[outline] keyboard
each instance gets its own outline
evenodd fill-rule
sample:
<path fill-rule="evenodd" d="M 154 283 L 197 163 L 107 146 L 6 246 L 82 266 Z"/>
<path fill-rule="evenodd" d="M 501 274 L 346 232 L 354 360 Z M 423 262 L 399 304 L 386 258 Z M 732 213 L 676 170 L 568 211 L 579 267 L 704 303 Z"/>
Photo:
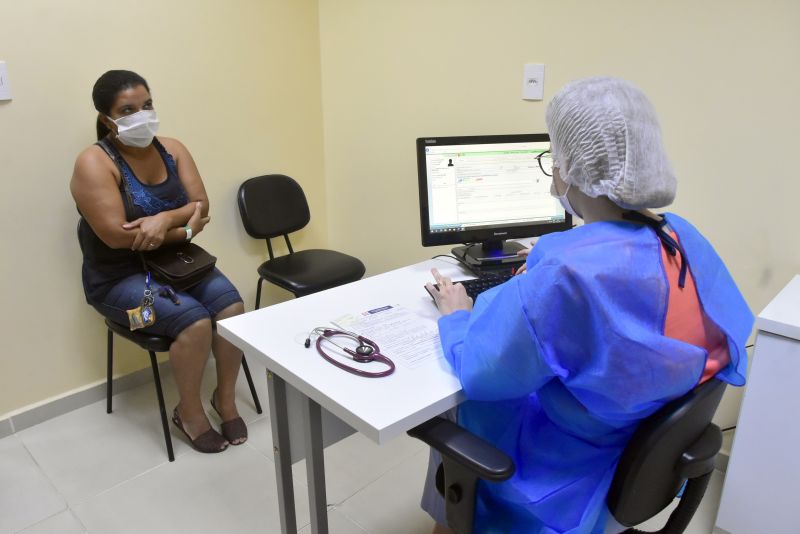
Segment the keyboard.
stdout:
<path fill-rule="evenodd" d="M 462 284 L 466 290 L 468 296 L 475 300 L 483 292 L 507 281 L 514 276 L 514 275 L 509 272 L 499 273 L 487 274 L 475 279 L 462 280 L 453 282 L 456 284 Z M 439 288 L 438 284 L 434 284 L 435 289 Z"/>

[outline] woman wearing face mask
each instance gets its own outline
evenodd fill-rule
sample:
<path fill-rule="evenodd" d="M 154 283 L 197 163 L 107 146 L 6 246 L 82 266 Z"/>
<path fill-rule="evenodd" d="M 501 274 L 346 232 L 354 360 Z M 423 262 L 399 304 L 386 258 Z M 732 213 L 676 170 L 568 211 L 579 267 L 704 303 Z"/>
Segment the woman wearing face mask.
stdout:
<path fill-rule="evenodd" d="M 102 75 L 94 85 L 92 96 L 97 112 L 97 143 L 84 150 L 77 158 L 70 187 L 83 221 L 80 226 L 80 239 L 84 256 L 82 274 L 87 302 L 105 317 L 125 325 L 129 322 L 127 311 L 141 305 L 146 281 L 139 253 L 186 241 L 198 235 L 209 221 L 209 203 L 202 180 L 190 153 L 178 140 L 155 136 L 159 125 L 148 84 L 142 77 L 130 71 L 114 70 Z M 181 400 L 173 413 L 172 420 L 186 435 L 194 447 L 201 452 L 218 452 L 247 440 L 247 429 L 236 408 L 233 392 L 243 354 L 212 330 L 212 322 L 243 313 L 243 302 L 236 288 L 216 269 L 196 286 L 177 294 L 162 290 L 157 280 L 151 281 L 156 322 L 143 330 L 171 337 L 170 360 Z M 201 401 L 200 390 L 202 375 L 210 349 L 216 358 L 217 387 L 210 400 L 222 419 L 222 435 L 211 427 Z"/>
<path fill-rule="evenodd" d="M 438 324 L 445 356 L 459 377 L 469 401 L 458 407 L 458 423 L 507 452 L 515 460 L 517 472 L 503 484 L 479 484 L 474 532 L 527 533 L 598 533 L 623 531 L 610 516 L 604 502 L 621 452 L 640 421 L 709 378 L 739 386 L 745 383 L 746 344 L 754 319 L 726 268 L 709 243 L 690 223 L 674 214 L 658 215 L 649 210 L 672 203 L 677 183 L 664 150 L 654 109 L 641 91 L 625 81 L 609 78 L 591 78 L 569 83 L 550 102 L 546 116 L 555 166 L 551 191 L 572 214 L 583 219 L 585 224 L 568 231 L 541 237 L 528 256 L 523 274 L 479 296 L 473 307 L 462 286 L 433 271 L 441 291 L 430 285 L 442 315 Z M 438 522 L 435 532 L 446 532 L 443 502 L 432 485 L 438 458 L 433 454 L 422 505 Z"/>

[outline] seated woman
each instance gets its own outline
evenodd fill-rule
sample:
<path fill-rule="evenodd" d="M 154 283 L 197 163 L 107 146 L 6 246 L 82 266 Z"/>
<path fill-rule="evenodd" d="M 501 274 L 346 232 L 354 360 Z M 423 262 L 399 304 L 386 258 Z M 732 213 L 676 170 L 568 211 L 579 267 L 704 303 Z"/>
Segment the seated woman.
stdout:
<path fill-rule="evenodd" d="M 82 276 L 86 299 L 99 313 L 117 323 L 129 325 L 128 311 L 142 304 L 146 279 L 139 253 L 186 241 L 202 232 L 209 219 L 209 203 L 202 180 L 190 153 L 178 140 L 155 136 L 158 122 L 148 84 L 141 76 L 129 71 L 113 70 L 102 75 L 94 85 L 92 96 L 97 112 L 97 143 L 84 150 L 77 158 L 70 187 L 82 219 L 79 236 L 83 252 Z M 212 322 L 243 313 L 243 302 L 237 290 L 219 270 L 215 269 L 197 285 L 177 294 L 162 291 L 158 279 L 151 282 L 156 322 L 142 331 L 174 338 L 169 354 L 180 398 L 171 418 L 176 426 L 185 433 L 194 447 L 201 452 L 218 452 L 247 440 L 247 428 L 237 412 L 234 396 L 235 383 L 241 364 L 242 353 L 212 329 Z M 211 428 L 200 398 L 201 379 L 208 355 L 211 349 L 216 359 L 217 387 L 210 400 L 222 419 L 222 435 Z"/>
<path fill-rule="evenodd" d="M 550 102 L 546 116 L 555 168 L 551 190 L 567 211 L 584 220 L 585 224 L 565 232 L 543 236 L 529 253 L 523 274 L 481 295 L 474 306 L 461 286 L 433 271 L 441 290 L 435 297 L 442 315 L 438 325 L 445 356 L 460 379 L 468 400 L 458 408 L 458 423 L 505 451 L 516 461 L 516 474 L 501 484 L 479 483 L 474 532 L 521 533 L 602 533 L 613 521 L 604 502 L 621 453 L 640 421 L 705 380 L 717 379 L 739 386 L 745 383 L 746 361 L 745 345 L 754 318 L 719 256 L 693 225 L 674 214 L 657 215 L 647 209 L 668 206 L 675 197 L 676 181 L 664 150 L 654 109 L 642 93 L 626 81 L 593 77 L 568 84 Z M 439 459 L 433 454 L 422 505 L 438 522 L 435 532 L 446 532 L 443 502 L 435 491 L 433 477 Z"/>

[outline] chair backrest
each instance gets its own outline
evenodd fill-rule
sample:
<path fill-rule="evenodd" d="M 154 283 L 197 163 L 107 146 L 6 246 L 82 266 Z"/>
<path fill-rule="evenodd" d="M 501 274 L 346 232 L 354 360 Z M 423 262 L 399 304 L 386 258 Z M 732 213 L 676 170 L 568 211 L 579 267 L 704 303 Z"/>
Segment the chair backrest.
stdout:
<path fill-rule="evenodd" d="M 716 379 L 711 379 L 695 388 L 685 395 L 670 402 L 641 423 L 626 447 L 619 463 L 607 497 L 607 504 L 613 516 L 622 524 L 630 526 L 638 524 L 656 515 L 672 502 L 687 477 L 685 472 L 679 468 L 686 459 L 684 455 L 706 433 L 727 384 Z M 715 451 L 711 445 L 710 460 L 713 469 L 713 457 L 720 448 L 717 441 Z"/>
<path fill-rule="evenodd" d="M 251 237 L 262 239 L 267 239 L 290 233 L 301 229 L 307 225 L 310 219 L 310 214 L 307 201 L 302 189 L 296 181 L 286 175 L 275 174 L 256 177 L 246 180 L 240 187 L 238 193 L 238 205 L 244 228 Z"/>
<path fill-rule="evenodd" d="M 85 249 L 84 244 L 85 235 L 88 229 L 88 225 L 82 217 L 80 217 L 77 224 L 77 233 L 78 241 L 82 254 L 85 253 Z"/>

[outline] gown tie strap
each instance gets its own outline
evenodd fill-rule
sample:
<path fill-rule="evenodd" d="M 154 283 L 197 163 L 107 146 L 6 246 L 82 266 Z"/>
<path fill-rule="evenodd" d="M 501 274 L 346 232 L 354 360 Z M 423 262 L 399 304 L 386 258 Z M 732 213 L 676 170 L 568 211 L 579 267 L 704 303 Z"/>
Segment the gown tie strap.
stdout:
<path fill-rule="evenodd" d="M 665 218 L 662 215 L 660 220 L 653 219 L 635 211 L 629 211 L 622 214 L 623 218 L 627 220 L 644 224 L 653 229 L 669 255 L 674 257 L 678 253 L 680 253 L 680 271 L 678 283 L 680 288 L 684 288 L 688 265 L 684 252 L 680 244 L 669 234 L 664 229 L 667 223 Z"/>

